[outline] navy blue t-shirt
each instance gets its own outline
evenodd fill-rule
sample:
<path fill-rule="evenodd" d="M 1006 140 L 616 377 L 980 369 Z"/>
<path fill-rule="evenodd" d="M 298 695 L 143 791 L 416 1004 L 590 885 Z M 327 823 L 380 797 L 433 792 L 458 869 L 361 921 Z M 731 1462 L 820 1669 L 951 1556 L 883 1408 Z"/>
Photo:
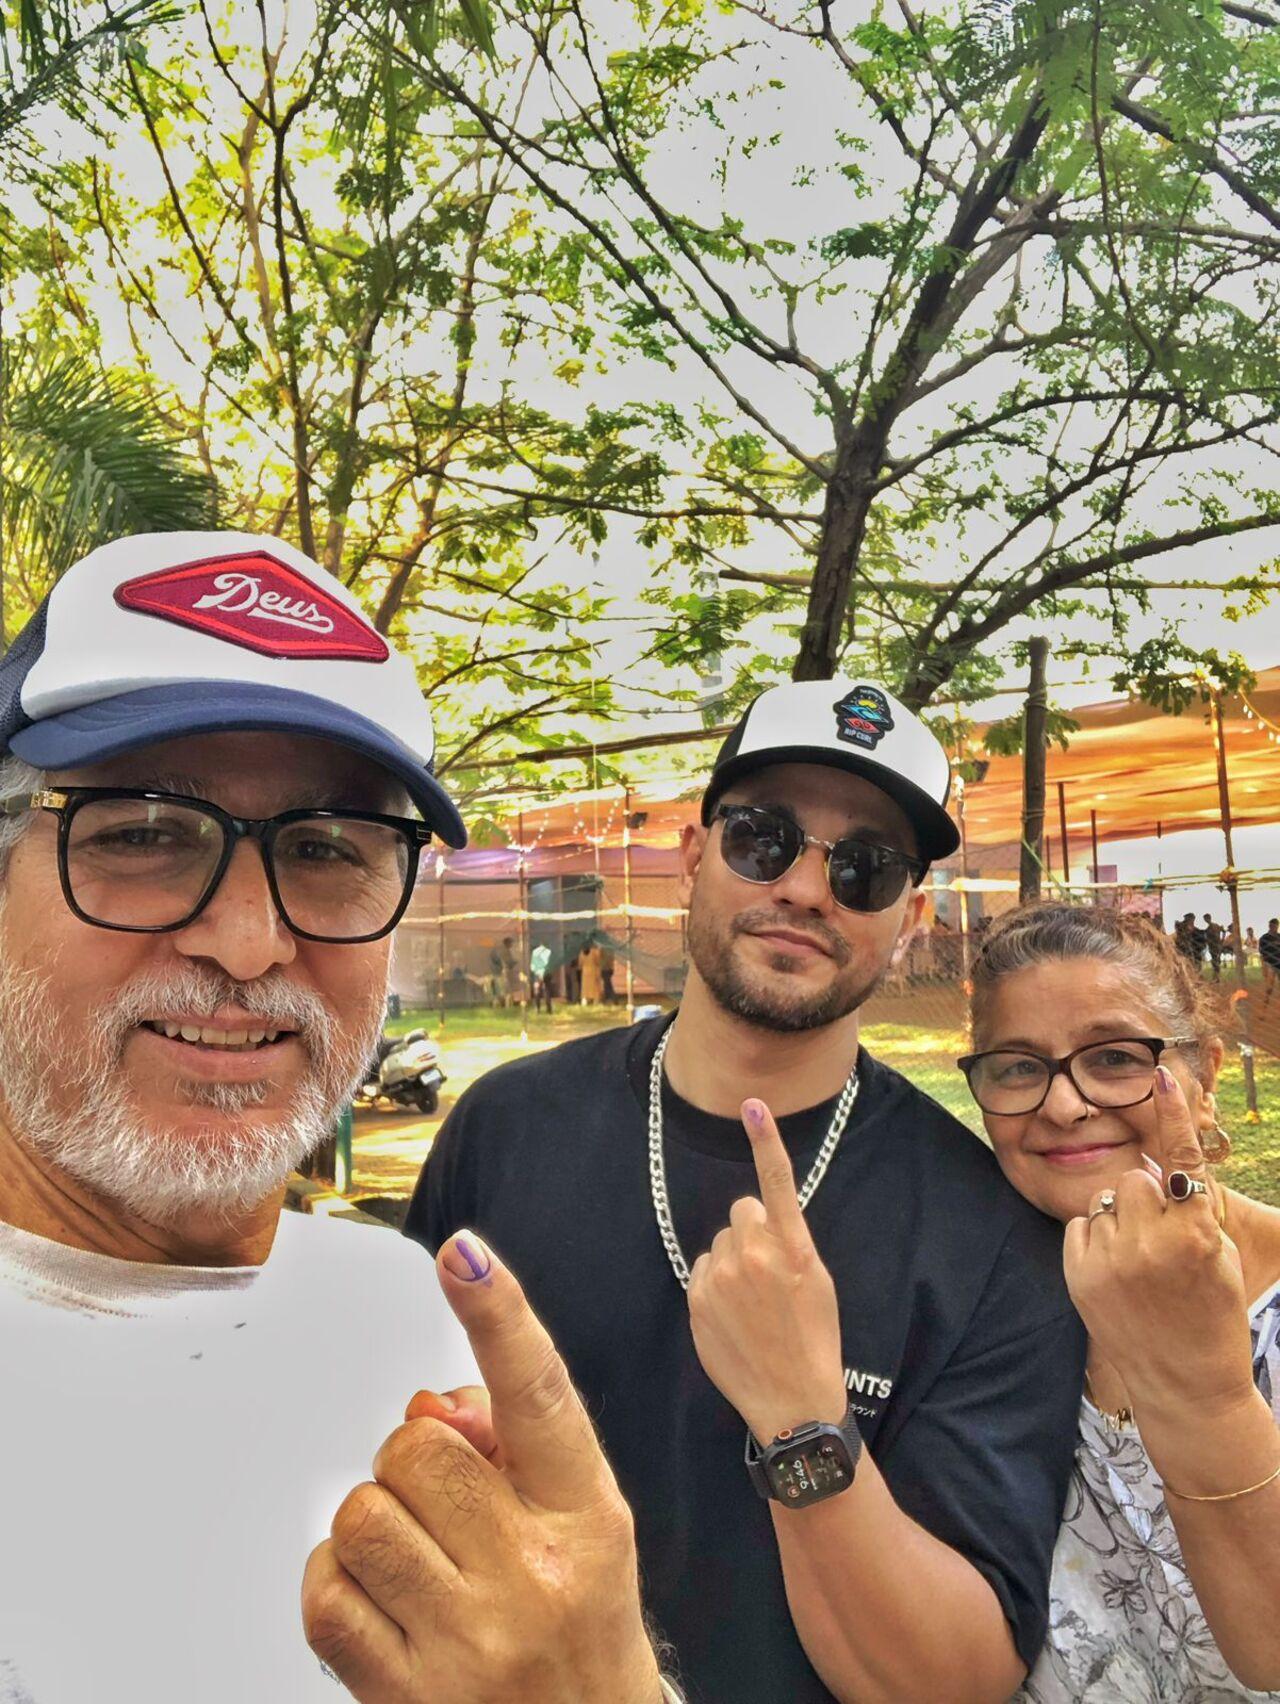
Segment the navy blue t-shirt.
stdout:
<path fill-rule="evenodd" d="M 511 1265 L 563 1355 L 634 1513 L 646 1610 L 673 1649 L 691 1704 L 825 1704 L 832 1696 L 809 1663 L 791 1622 L 769 1509 L 752 1487 L 743 1464 L 745 1424 L 702 1371 L 693 1347 L 685 1295 L 673 1275 L 655 1223 L 647 1165 L 648 1070 L 665 1020 L 657 1019 L 566 1044 L 493 1070 L 462 1096 L 438 1138 L 411 1205 L 405 1232 L 434 1252 L 452 1231 L 470 1225 Z M 941 1107 L 862 1051 L 855 1110 L 806 1217 L 839 1296 L 846 1380 L 864 1438 L 900 1508 L 971 1561 L 993 1585 L 1028 1665 L 1044 1640 L 1050 1562 L 1075 1446 L 1086 1340 L 1062 1281 L 1062 1228 L 1026 1204 L 1004 1180 L 989 1149 Z M 666 1162 L 675 1227 L 689 1264 L 712 1243 L 736 1198 L 757 1191 L 752 1152 L 739 1122 L 697 1110 L 664 1087 Z M 835 1099 L 779 1121 L 799 1178 L 807 1173 L 834 1111 Z"/>

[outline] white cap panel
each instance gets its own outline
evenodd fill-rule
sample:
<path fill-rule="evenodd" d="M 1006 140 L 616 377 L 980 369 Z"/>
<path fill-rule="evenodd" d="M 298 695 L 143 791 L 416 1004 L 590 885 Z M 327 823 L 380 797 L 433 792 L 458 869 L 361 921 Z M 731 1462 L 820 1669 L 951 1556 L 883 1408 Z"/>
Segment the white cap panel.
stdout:
<path fill-rule="evenodd" d="M 911 781 L 943 805 L 948 797 L 951 770 L 945 750 L 917 716 L 880 685 L 860 678 L 839 678 L 788 683 L 767 690 L 751 705 L 734 758 L 787 747 L 816 747 L 877 764 Z"/>
<path fill-rule="evenodd" d="M 48 603 L 44 650 L 28 672 L 20 697 L 25 714 L 35 721 L 105 699 L 150 688 L 201 681 L 240 682 L 308 693 L 342 704 L 385 729 L 428 765 L 435 751 L 432 721 L 409 658 L 384 644 L 349 591 L 285 541 L 246 533 L 157 533 L 113 541 L 73 566 L 53 590 Z M 382 661 L 319 655 L 268 655 L 244 642 L 117 602 L 116 591 L 144 577 L 194 562 L 210 561 L 210 587 L 220 562 L 238 556 L 275 559 L 287 571 L 290 584 L 299 578 L 315 591 L 314 600 L 263 591 L 263 576 L 240 572 L 218 592 L 192 584 L 193 621 L 207 619 L 198 606 L 228 602 L 256 616 L 265 643 L 313 643 L 311 635 L 340 625 L 347 633 L 364 632 L 371 655 L 385 649 Z"/>

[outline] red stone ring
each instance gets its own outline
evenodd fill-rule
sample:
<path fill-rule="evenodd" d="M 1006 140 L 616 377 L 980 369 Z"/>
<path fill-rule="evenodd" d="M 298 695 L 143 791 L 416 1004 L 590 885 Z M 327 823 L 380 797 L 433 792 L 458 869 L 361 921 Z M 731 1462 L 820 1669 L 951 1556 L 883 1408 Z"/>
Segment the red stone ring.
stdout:
<path fill-rule="evenodd" d="M 1176 1202 L 1188 1201 L 1194 1194 L 1207 1195 L 1207 1186 L 1203 1181 L 1192 1177 L 1182 1169 L 1169 1172 L 1166 1182 L 1167 1193 L 1170 1199 Z"/>

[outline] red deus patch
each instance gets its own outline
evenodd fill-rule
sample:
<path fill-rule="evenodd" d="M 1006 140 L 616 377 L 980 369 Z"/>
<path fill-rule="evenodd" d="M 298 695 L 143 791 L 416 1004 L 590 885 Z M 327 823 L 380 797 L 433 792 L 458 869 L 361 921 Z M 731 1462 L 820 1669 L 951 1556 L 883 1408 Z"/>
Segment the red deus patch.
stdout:
<path fill-rule="evenodd" d="M 386 643 L 365 621 L 296 570 L 262 551 L 186 563 L 122 583 L 115 591 L 115 601 L 124 608 L 152 615 L 271 657 L 382 662 L 390 655 Z"/>

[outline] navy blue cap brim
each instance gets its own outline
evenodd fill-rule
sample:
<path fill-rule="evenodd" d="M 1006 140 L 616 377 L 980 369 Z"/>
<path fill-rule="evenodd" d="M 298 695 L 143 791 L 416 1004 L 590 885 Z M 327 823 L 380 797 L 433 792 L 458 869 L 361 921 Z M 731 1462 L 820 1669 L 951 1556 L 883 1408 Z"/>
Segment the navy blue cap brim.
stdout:
<path fill-rule="evenodd" d="M 462 848 L 468 840 L 461 816 L 441 784 L 408 747 L 369 719 L 328 700 L 286 689 L 233 682 L 191 682 L 149 688 L 104 699 L 27 724 L 9 735 L 8 749 L 27 763 L 44 770 L 62 770 L 102 762 L 167 740 L 201 734 L 250 731 L 284 732 L 330 741 L 373 761 L 402 783 L 426 824 L 451 848 Z"/>

